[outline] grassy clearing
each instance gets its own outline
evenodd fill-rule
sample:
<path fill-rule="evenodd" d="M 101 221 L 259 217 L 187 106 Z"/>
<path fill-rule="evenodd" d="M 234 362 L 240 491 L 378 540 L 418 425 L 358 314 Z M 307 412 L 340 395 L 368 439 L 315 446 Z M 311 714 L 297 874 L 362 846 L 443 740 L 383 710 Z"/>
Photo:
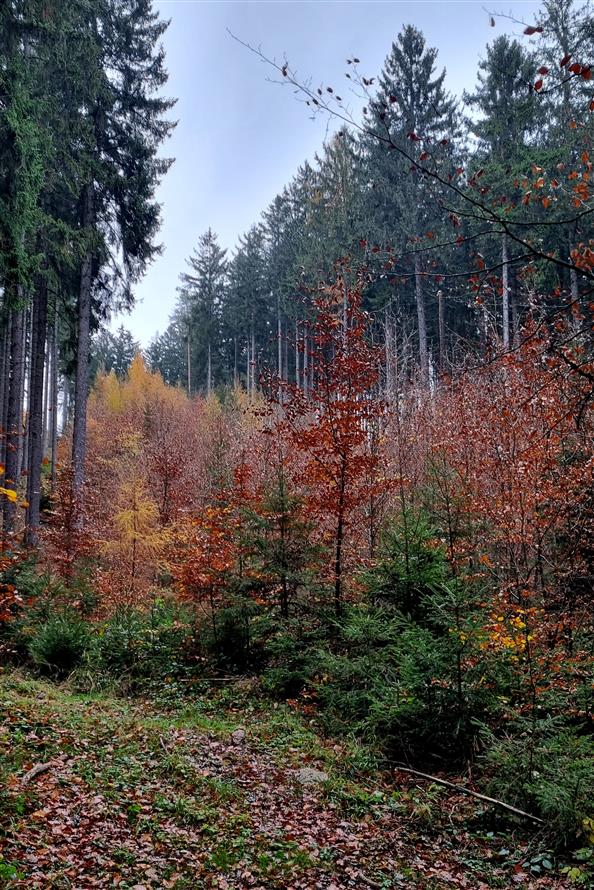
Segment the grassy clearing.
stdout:
<path fill-rule="evenodd" d="M 9 888 L 183 888 L 384 888 L 507 887 L 518 877 L 527 888 L 572 886 L 549 869 L 532 875 L 528 861 L 542 853 L 535 842 L 504 834 L 489 826 L 493 814 L 480 812 L 473 800 L 437 788 L 394 787 L 393 779 L 374 770 L 369 754 L 355 745 L 338 744 L 320 737 L 312 726 L 289 708 L 247 699 L 237 692 L 218 693 L 162 710 L 147 701 L 110 699 L 86 695 L 16 673 L 0 676 L 0 832 L 0 885 Z M 327 778 L 313 785 L 300 784 L 297 771 L 305 766 L 325 771 Z M 41 763 L 45 769 L 27 779 L 27 772 Z"/>

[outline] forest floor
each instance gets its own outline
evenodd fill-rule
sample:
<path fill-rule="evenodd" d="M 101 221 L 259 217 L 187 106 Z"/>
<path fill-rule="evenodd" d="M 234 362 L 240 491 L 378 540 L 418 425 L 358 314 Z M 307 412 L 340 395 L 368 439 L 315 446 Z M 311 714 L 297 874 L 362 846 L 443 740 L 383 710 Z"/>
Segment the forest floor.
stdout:
<path fill-rule="evenodd" d="M 8 888 L 175 888 L 293 888 L 334 890 L 407 887 L 414 888 L 570 887 L 568 879 L 531 873 L 543 859 L 543 840 L 510 826 L 503 832 L 479 801 L 437 786 L 418 787 L 402 774 L 376 772 L 366 765 L 362 749 L 322 738 L 307 720 L 284 705 L 276 707 L 238 690 L 199 697 L 177 706 L 137 699 L 115 699 L 74 694 L 68 687 L 37 681 L 17 672 L 0 675 L 0 886 Z"/>

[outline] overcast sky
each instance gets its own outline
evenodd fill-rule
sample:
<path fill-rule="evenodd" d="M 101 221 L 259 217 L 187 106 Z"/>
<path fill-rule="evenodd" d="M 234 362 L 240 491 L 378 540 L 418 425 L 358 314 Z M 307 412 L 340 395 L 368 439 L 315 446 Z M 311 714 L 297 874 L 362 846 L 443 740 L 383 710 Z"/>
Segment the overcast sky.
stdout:
<path fill-rule="evenodd" d="M 540 4 L 529 0 L 499 4 L 493 0 L 389 0 L 385 2 L 332 0 L 281 2 L 206 0 L 159 0 L 154 4 L 171 23 L 164 40 L 170 77 L 166 93 L 179 99 L 173 113 L 179 122 L 165 152 L 177 159 L 158 191 L 163 220 L 160 238 L 164 249 L 136 289 L 137 305 L 131 315 L 114 318 L 114 325 L 124 323 L 145 347 L 157 330 L 162 331 L 174 306 L 179 275 L 200 234 L 211 226 L 229 252 L 305 159 L 311 159 L 327 135 L 327 122 L 321 118 L 311 121 L 306 106 L 297 101 L 291 90 L 268 82 L 273 72 L 233 39 L 227 29 L 280 61 L 285 56 L 303 78 L 337 87 L 355 111 L 360 103 L 348 91 L 346 58 L 355 54 L 361 61 L 360 70 L 366 77 L 378 74 L 400 27 L 410 22 L 422 30 L 429 45 L 439 48 L 439 64 L 446 67 L 448 88 L 458 95 L 475 84 L 477 65 L 487 43 L 505 30 L 521 34 L 523 28 L 501 19 L 491 28 L 488 11 L 508 13 L 532 23 Z"/>

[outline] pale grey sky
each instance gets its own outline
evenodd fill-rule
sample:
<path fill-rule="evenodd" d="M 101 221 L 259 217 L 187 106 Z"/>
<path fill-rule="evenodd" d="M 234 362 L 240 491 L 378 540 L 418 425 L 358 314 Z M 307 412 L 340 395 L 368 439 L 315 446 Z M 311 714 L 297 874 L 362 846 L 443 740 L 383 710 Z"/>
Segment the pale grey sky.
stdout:
<path fill-rule="evenodd" d="M 285 56 L 301 76 L 339 88 L 344 99 L 349 98 L 346 58 L 354 54 L 361 60 L 360 71 L 367 76 L 377 75 L 401 26 L 412 23 L 424 32 L 428 44 L 439 48 L 439 64 L 447 68 L 447 85 L 456 95 L 474 86 L 478 61 L 487 43 L 503 31 L 522 34 L 522 28 L 499 18 L 495 28 L 489 26 L 489 11 L 508 13 L 532 23 L 541 4 L 529 0 L 501 3 L 489 0 L 384 0 L 309 0 L 269 0 L 157 0 L 156 7 L 171 23 L 164 40 L 170 78 L 166 93 L 179 99 L 173 114 L 180 121 L 165 151 L 177 159 L 160 188 L 158 198 L 163 203 L 161 239 L 165 249 L 136 289 L 137 305 L 131 314 L 114 319 L 114 324 L 124 323 L 146 347 L 157 330 L 162 331 L 174 306 L 179 275 L 200 234 L 210 226 L 218 233 L 221 244 L 231 252 L 239 236 L 255 221 L 304 160 L 320 149 L 327 132 L 325 119 L 311 120 L 306 106 L 297 101 L 290 89 L 267 82 L 272 71 L 230 37 L 226 29 L 280 60 Z M 350 95 L 350 104 L 355 111 L 360 103 Z"/>

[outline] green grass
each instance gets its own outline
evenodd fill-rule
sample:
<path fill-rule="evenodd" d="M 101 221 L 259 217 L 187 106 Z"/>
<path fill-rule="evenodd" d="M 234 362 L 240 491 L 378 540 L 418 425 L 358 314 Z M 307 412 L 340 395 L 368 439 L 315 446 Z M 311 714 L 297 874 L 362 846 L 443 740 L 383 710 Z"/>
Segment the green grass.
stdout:
<path fill-rule="evenodd" d="M 169 698 L 163 711 L 151 701 L 79 694 L 66 684 L 58 686 L 18 673 L 0 674 L 0 886 L 13 889 L 84 887 L 87 870 L 101 887 L 128 890 L 137 885 L 174 890 L 215 886 L 220 876 L 235 890 L 247 886 L 244 876 L 249 873 L 256 885 L 288 890 L 295 880 L 303 886 L 349 883 L 348 873 L 367 875 L 372 885 L 387 888 L 405 885 L 440 889 L 448 884 L 423 873 L 422 862 L 430 870 L 437 855 L 450 869 L 463 868 L 489 887 L 508 887 L 512 868 L 525 853 L 500 863 L 495 850 L 513 846 L 515 839 L 468 829 L 477 807 L 466 799 L 452 805 L 443 789 L 420 787 L 400 789 L 378 771 L 372 754 L 353 742 L 327 740 L 292 708 L 201 688 L 201 698 L 183 698 L 175 708 Z M 310 765 L 328 773 L 328 780 L 312 788 L 295 783 L 294 769 Z M 26 784 L 22 779 L 32 765 L 50 762 L 52 767 Z M 234 743 L 232 733 L 241 726 L 246 736 Z M 465 853 L 457 854 L 460 833 Z"/>

